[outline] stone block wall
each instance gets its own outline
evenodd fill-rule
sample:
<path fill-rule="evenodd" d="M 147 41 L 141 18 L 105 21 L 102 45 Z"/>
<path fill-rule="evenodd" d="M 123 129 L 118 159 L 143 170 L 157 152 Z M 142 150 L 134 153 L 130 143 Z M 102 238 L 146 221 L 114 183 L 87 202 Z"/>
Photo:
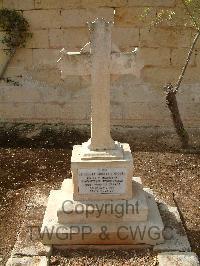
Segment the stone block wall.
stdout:
<path fill-rule="evenodd" d="M 7 122 L 62 122 L 75 125 L 90 123 L 90 76 L 80 77 L 75 74 L 63 80 L 58 67 L 59 51 L 63 48 L 69 51 L 78 51 L 89 41 L 89 37 L 86 22 L 101 16 L 110 21 L 115 21 L 112 33 L 112 39 L 122 52 L 130 51 L 139 46 L 142 68 L 139 76 L 130 75 L 112 76 L 111 87 L 111 102 L 112 106 L 111 119 L 113 125 L 140 127 L 152 127 L 156 126 L 167 127 L 172 127 L 170 115 L 165 103 L 165 95 L 162 88 L 168 82 L 176 82 L 195 33 L 191 27 L 183 27 L 181 23 L 177 22 L 176 27 L 163 22 L 156 28 L 149 28 L 150 17 L 145 22 L 140 18 L 145 6 L 154 7 L 152 15 L 160 8 L 167 9 L 175 7 L 179 13 L 183 15 L 179 0 L 56 0 L 0 0 L 0 7 L 13 8 L 22 12 L 29 22 L 33 38 L 29 40 L 25 48 L 20 48 L 12 59 L 5 74 L 8 82 L 0 82 L 0 121 Z M 179 105 L 184 122 L 187 127 L 200 127 L 200 121 L 200 41 L 199 41 L 178 96 Z M 8 58 L 4 51 L 5 47 L 0 43 L 0 71 Z M 0 31 L 0 40 L 4 33 Z"/>

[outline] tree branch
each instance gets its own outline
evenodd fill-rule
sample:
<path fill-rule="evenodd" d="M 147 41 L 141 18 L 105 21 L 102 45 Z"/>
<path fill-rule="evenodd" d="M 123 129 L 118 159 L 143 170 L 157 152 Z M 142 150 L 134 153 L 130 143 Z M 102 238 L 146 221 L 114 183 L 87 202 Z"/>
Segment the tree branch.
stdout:
<path fill-rule="evenodd" d="M 182 69 L 181 73 L 177 82 L 174 89 L 175 93 L 177 93 L 180 86 L 182 82 L 186 71 L 190 61 L 192 55 L 196 44 L 200 36 L 200 29 L 196 34 L 190 49 L 188 53 L 188 54 L 185 64 Z"/>
<path fill-rule="evenodd" d="M 190 61 L 192 55 L 196 44 L 200 36 L 200 29 L 198 24 L 195 18 L 192 14 L 188 6 L 185 2 L 185 0 L 182 0 L 182 2 L 185 8 L 194 24 L 197 30 L 197 32 L 194 39 L 187 56 L 185 64 L 182 69 L 181 73 L 177 82 L 174 88 L 174 92 L 177 93 L 180 86 L 182 82 L 186 71 Z"/>

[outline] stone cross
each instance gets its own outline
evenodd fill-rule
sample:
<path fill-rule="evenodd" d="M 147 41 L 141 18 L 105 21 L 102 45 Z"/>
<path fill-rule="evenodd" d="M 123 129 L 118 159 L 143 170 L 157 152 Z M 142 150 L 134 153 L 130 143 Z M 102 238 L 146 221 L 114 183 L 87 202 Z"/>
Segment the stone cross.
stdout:
<path fill-rule="evenodd" d="M 72 179 L 66 178 L 62 184 L 61 190 L 53 190 L 50 194 L 41 230 L 42 240 L 45 245 L 56 245 L 69 246 L 76 245 L 88 248 L 88 245 L 123 245 L 148 246 L 157 245 L 163 243 L 163 232 L 164 226 L 156 203 L 152 195 L 143 190 L 141 182 L 139 178 L 133 178 L 133 159 L 129 144 L 125 143 L 114 142 L 110 135 L 110 74 L 134 74 L 135 64 L 135 57 L 134 53 L 129 53 L 125 54 L 113 49 L 111 42 L 111 23 L 107 23 L 102 19 L 98 19 L 92 23 L 89 23 L 91 41 L 90 45 L 85 46 L 79 54 L 69 53 L 65 53 L 60 62 L 63 75 L 91 75 L 92 86 L 91 91 L 92 113 L 91 140 L 81 145 L 74 145 L 72 150 L 71 165 Z M 85 226 L 88 232 L 83 235 Z M 138 227 L 142 234 L 137 234 Z M 136 237 L 132 237 L 132 232 L 135 232 Z M 120 214 L 118 207 L 120 203 Z M 102 213 L 97 213 L 99 209 Z M 51 231 L 51 237 L 48 236 Z M 81 212 L 77 211 L 81 208 Z"/>
<path fill-rule="evenodd" d="M 91 75 L 91 141 L 88 148 L 92 151 L 100 151 L 113 150 L 118 149 L 110 134 L 110 74 L 133 74 L 135 67 L 135 58 L 136 54 L 134 52 L 126 53 L 120 53 L 118 49 L 111 44 L 111 28 L 114 23 L 107 22 L 103 19 L 97 19 L 93 22 L 88 23 L 90 34 L 90 42 L 79 52 L 68 52 L 62 51 L 63 55 L 58 61 L 62 72 L 62 77 L 69 75 Z"/>

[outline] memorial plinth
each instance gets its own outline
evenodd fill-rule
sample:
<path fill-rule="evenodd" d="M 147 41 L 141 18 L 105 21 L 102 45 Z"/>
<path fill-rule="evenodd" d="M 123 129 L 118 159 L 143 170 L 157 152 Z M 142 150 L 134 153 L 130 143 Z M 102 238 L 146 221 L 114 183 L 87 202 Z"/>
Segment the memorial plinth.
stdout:
<path fill-rule="evenodd" d="M 71 162 L 71 167 L 73 184 L 74 188 L 73 196 L 74 200 L 89 199 L 99 199 L 99 196 L 102 200 L 105 199 L 132 199 L 132 191 L 133 161 L 131 152 L 128 144 L 118 144 L 116 150 L 105 150 L 101 152 L 95 151 L 88 152 L 88 150 L 84 147 L 87 145 L 77 145 L 73 147 Z"/>
<path fill-rule="evenodd" d="M 67 248 L 71 245 L 110 245 L 154 245 L 163 242 L 163 224 L 153 195 L 146 192 L 143 188 L 140 179 L 133 177 L 133 160 L 130 148 L 127 143 L 120 143 L 113 140 L 110 134 L 110 74 L 113 64 L 113 58 L 111 39 L 111 30 L 112 24 L 104 21 L 104 19 L 98 19 L 92 23 L 89 23 L 90 35 L 90 48 L 87 52 L 91 50 L 88 61 L 91 66 L 91 107 L 91 139 L 87 142 L 73 147 L 71 162 L 72 179 L 65 179 L 60 190 L 53 190 L 50 194 L 41 230 L 42 240 L 43 244 L 66 245 Z M 65 65 L 63 60 L 68 60 L 67 67 L 71 61 L 73 69 L 77 69 L 73 59 L 74 55 L 70 53 L 65 57 L 61 59 L 61 65 L 63 69 Z M 131 52 L 130 57 L 126 54 L 127 63 L 122 73 L 127 73 L 127 69 L 132 70 L 133 60 Z M 76 66 L 79 71 L 81 66 Z"/>

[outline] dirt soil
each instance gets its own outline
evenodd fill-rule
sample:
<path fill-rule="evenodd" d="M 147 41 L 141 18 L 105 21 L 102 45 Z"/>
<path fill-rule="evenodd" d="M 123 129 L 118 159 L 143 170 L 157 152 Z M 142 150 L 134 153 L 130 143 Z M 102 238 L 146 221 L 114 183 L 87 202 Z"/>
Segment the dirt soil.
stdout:
<path fill-rule="evenodd" d="M 36 140 L 25 142 L 21 142 L 16 139 L 5 139 L 1 141 L 0 154 L 0 264 L 4 265 L 5 262 L 8 258 L 13 247 L 22 222 L 27 203 L 32 195 L 33 191 L 43 189 L 48 196 L 50 189 L 59 188 L 64 178 L 70 178 L 70 159 L 72 146 L 77 143 L 81 143 L 89 137 L 73 133 L 73 137 L 65 136 L 60 136 L 60 141 L 55 141 L 52 137 L 46 136 L 45 140 Z M 134 158 L 134 176 L 141 176 L 144 186 L 152 188 L 156 195 L 170 205 L 174 205 L 172 194 L 174 193 L 179 207 L 183 215 L 187 229 L 187 232 L 193 251 L 199 254 L 200 248 L 199 244 L 200 236 L 199 226 L 200 222 L 199 198 L 200 157 L 199 153 L 183 153 L 183 151 L 148 142 L 144 143 L 134 139 L 131 145 Z M 109 252 L 95 251 L 65 252 L 55 252 L 51 258 L 50 265 L 155 265 L 155 256 L 149 252 L 133 251 L 115 251 Z"/>

